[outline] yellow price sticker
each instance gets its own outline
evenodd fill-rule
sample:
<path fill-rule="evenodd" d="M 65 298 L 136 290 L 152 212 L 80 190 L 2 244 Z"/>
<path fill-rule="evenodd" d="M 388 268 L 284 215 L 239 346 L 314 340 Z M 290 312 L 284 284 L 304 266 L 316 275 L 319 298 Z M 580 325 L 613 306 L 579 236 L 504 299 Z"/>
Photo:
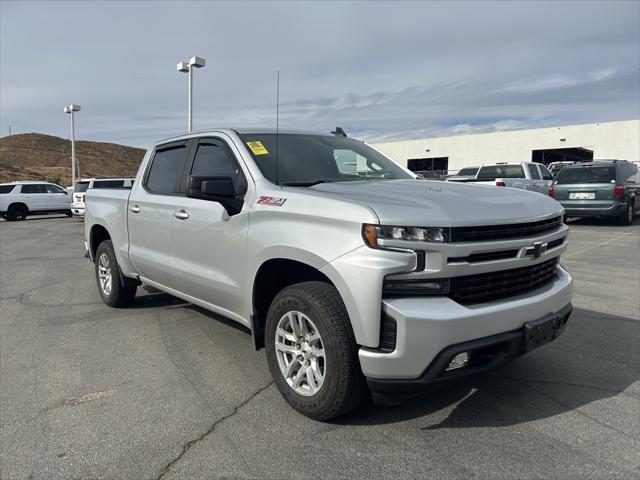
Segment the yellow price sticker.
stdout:
<path fill-rule="evenodd" d="M 259 141 L 253 141 L 251 142 L 246 142 L 247 145 L 250 149 L 254 155 L 265 155 L 269 153 L 262 143 Z"/>

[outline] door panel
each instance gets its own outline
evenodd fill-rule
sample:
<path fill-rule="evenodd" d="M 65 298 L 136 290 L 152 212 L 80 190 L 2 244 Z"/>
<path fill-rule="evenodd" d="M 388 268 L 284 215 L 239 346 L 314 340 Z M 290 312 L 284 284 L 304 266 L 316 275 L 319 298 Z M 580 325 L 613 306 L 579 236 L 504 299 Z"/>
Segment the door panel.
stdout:
<path fill-rule="evenodd" d="M 184 197 L 176 198 L 173 226 L 175 274 L 179 285 L 178 290 L 214 305 L 226 311 L 240 315 L 246 294 L 243 290 L 241 283 L 244 277 L 246 262 L 244 254 L 248 227 L 248 214 L 243 212 L 230 216 L 221 204 L 213 201 Z M 228 176 L 232 178 L 236 187 L 246 185 L 246 177 L 232 152 L 222 140 L 213 138 L 200 139 L 194 147 L 193 159 L 188 169 L 189 175 L 198 176 Z"/>
<path fill-rule="evenodd" d="M 48 184 L 50 185 L 46 185 L 47 195 L 47 210 L 63 210 L 70 209 L 71 205 L 71 196 L 65 193 L 65 190 L 55 185 Z"/>
<path fill-rule="evenodd" d="M 174 267 L 176 278 L 177 290 L 234 313 L 240 314 L 245 293 L 241 282 L 244 277 L 246 263 L 244 255 L 248 224 L 248 215 L 242 212 L 230 217 L 220 203 L 204 200 L 182 197 L 177 199 L 175 211 L 180 215 L 188 214 L 188 218 L 172 217 L 172 224 L 174 244 Z"/>
<path fill-rule="evenodd" d="M 25 184 L 21 186 L 21 191 L 22 195 L 18 197 L 19 201 L 23 201 L 28 207 L 30 211 L 47 211 L 48 201 L 45 184 Z"/>
<path fill-rule="evenodd" d="M 141 182 L 135 184 L 132 190 L 128 205 L 127 219 L 130 245 L 129 256 L 134 267 L 141 276 L 171 288 L 178 289 L 175 278 L 174 269 L 172 227 L 173 213 L 176 208 L 174 201 L 179 197 L 179 187 L 188 153 L 188 142 L 175 142 L 170 144 L 159 146 L 154 153 L 150 165 Z"/>
<path fill-rule="evenodd" d="M 170 195 L 155 195 L 147 193 L 141 187 L 131 194 L 128 206 L 127 219 L 130 245 L 129 252 L 130 259 L 137 272 L 142 276 L 171 288 L 175 288 L 175 283 L 173 275 L 173 241 L 171 233 L 172 217 L 175 207 L 173 203 L 174 197 Z"/>

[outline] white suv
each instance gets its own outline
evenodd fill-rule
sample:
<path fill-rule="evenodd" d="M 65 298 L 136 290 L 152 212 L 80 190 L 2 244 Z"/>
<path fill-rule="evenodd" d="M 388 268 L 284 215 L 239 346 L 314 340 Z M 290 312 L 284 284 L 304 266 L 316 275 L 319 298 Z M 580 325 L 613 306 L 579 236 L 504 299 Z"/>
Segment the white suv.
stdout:
<path fill-rule="evenodd" d="M 4 183 L 0 184 L 0 215 L 7 220 L 24 220 L 29 215 L 34 215 L 54 213 L 63 213 L 71 217 L 71 197 L 65 189 L 58 185 L 52 183 L 41 181 L 18 181 L 20 182 Z"/>
<path fill-rule="evenodd" d="M 86 191 L 93 188 L 98 189 L 131 188 L 134 178 L 90 178 L 82 180 L 76 182 L 75 190 L 73 191 L 72 212 L 74 216 L 84 217 L 85 209 L 85 204 L 84 199 Z"/>

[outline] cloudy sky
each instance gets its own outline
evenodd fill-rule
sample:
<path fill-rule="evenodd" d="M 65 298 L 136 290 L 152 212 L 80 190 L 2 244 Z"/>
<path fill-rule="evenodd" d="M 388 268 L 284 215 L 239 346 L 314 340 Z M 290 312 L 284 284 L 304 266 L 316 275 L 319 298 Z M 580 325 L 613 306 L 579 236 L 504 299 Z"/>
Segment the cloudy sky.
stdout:
<path fill-rule="evenodd" d="M 215 126 L 275 126 L 276 69 L 281 69 L 281 126 L 326 131 L 340 124 L 351 134 L 374 141 L 640 118 L 640 1 L 512 2 L 415 1 L 409 2 L 182 2 L 0 1 L 0 133 L 40 132 L 69 137 L 69 124 L 62 107 L 72 102 L 83 106 L 77 118 L 77 137 L 141 146 L 186 130 L 187 75 L 176 72 L 175 63 L 194 54 L 206 58 L 208 64 L 194 75 L 194 128 L 199 129 Z"/>

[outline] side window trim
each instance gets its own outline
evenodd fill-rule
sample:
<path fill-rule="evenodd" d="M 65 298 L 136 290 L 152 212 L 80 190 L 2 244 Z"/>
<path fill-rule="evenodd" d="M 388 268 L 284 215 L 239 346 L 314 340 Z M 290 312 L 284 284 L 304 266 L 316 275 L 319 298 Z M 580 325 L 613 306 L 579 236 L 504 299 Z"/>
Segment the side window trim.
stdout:
<path fill-rule="evenodd" d="M 185 195 L 181 191 L 180 187 L 184 173 L 184 166 L 189 163 L 189 159 L 191 154 L 190 150 L 192 147 L 192 139 L 187 139 L 185 140 L 175 141 L 155 146 L 149 161 L 146 167 L 141 185 L 145 192 L 152 195 L 179 196 Z M 174 186 L 174 193 L 162 193 L 154 192 L 147 187 L 147 183 L 150 171 L 156 156 L 159 151 L 179 147 L 184 146 L 187 152 L 182 172 L 178 177 Z"/>
<path fill-rule="evenodd" d="M 243 182 L 248 185 L 247 177 L 241 163 L 228 144 L 224 139 L 216 136 L 205 136 L 192 139 L 193 140 L 183 174 L 180 190 L 181 194 L 186 195 L 188 187 L 188 179 L 194 163 L 198 148 L 202 144 L 212 144 L 218 146 L 223 149 L 228 156 L 234 161 L 239 170 Z"/>

